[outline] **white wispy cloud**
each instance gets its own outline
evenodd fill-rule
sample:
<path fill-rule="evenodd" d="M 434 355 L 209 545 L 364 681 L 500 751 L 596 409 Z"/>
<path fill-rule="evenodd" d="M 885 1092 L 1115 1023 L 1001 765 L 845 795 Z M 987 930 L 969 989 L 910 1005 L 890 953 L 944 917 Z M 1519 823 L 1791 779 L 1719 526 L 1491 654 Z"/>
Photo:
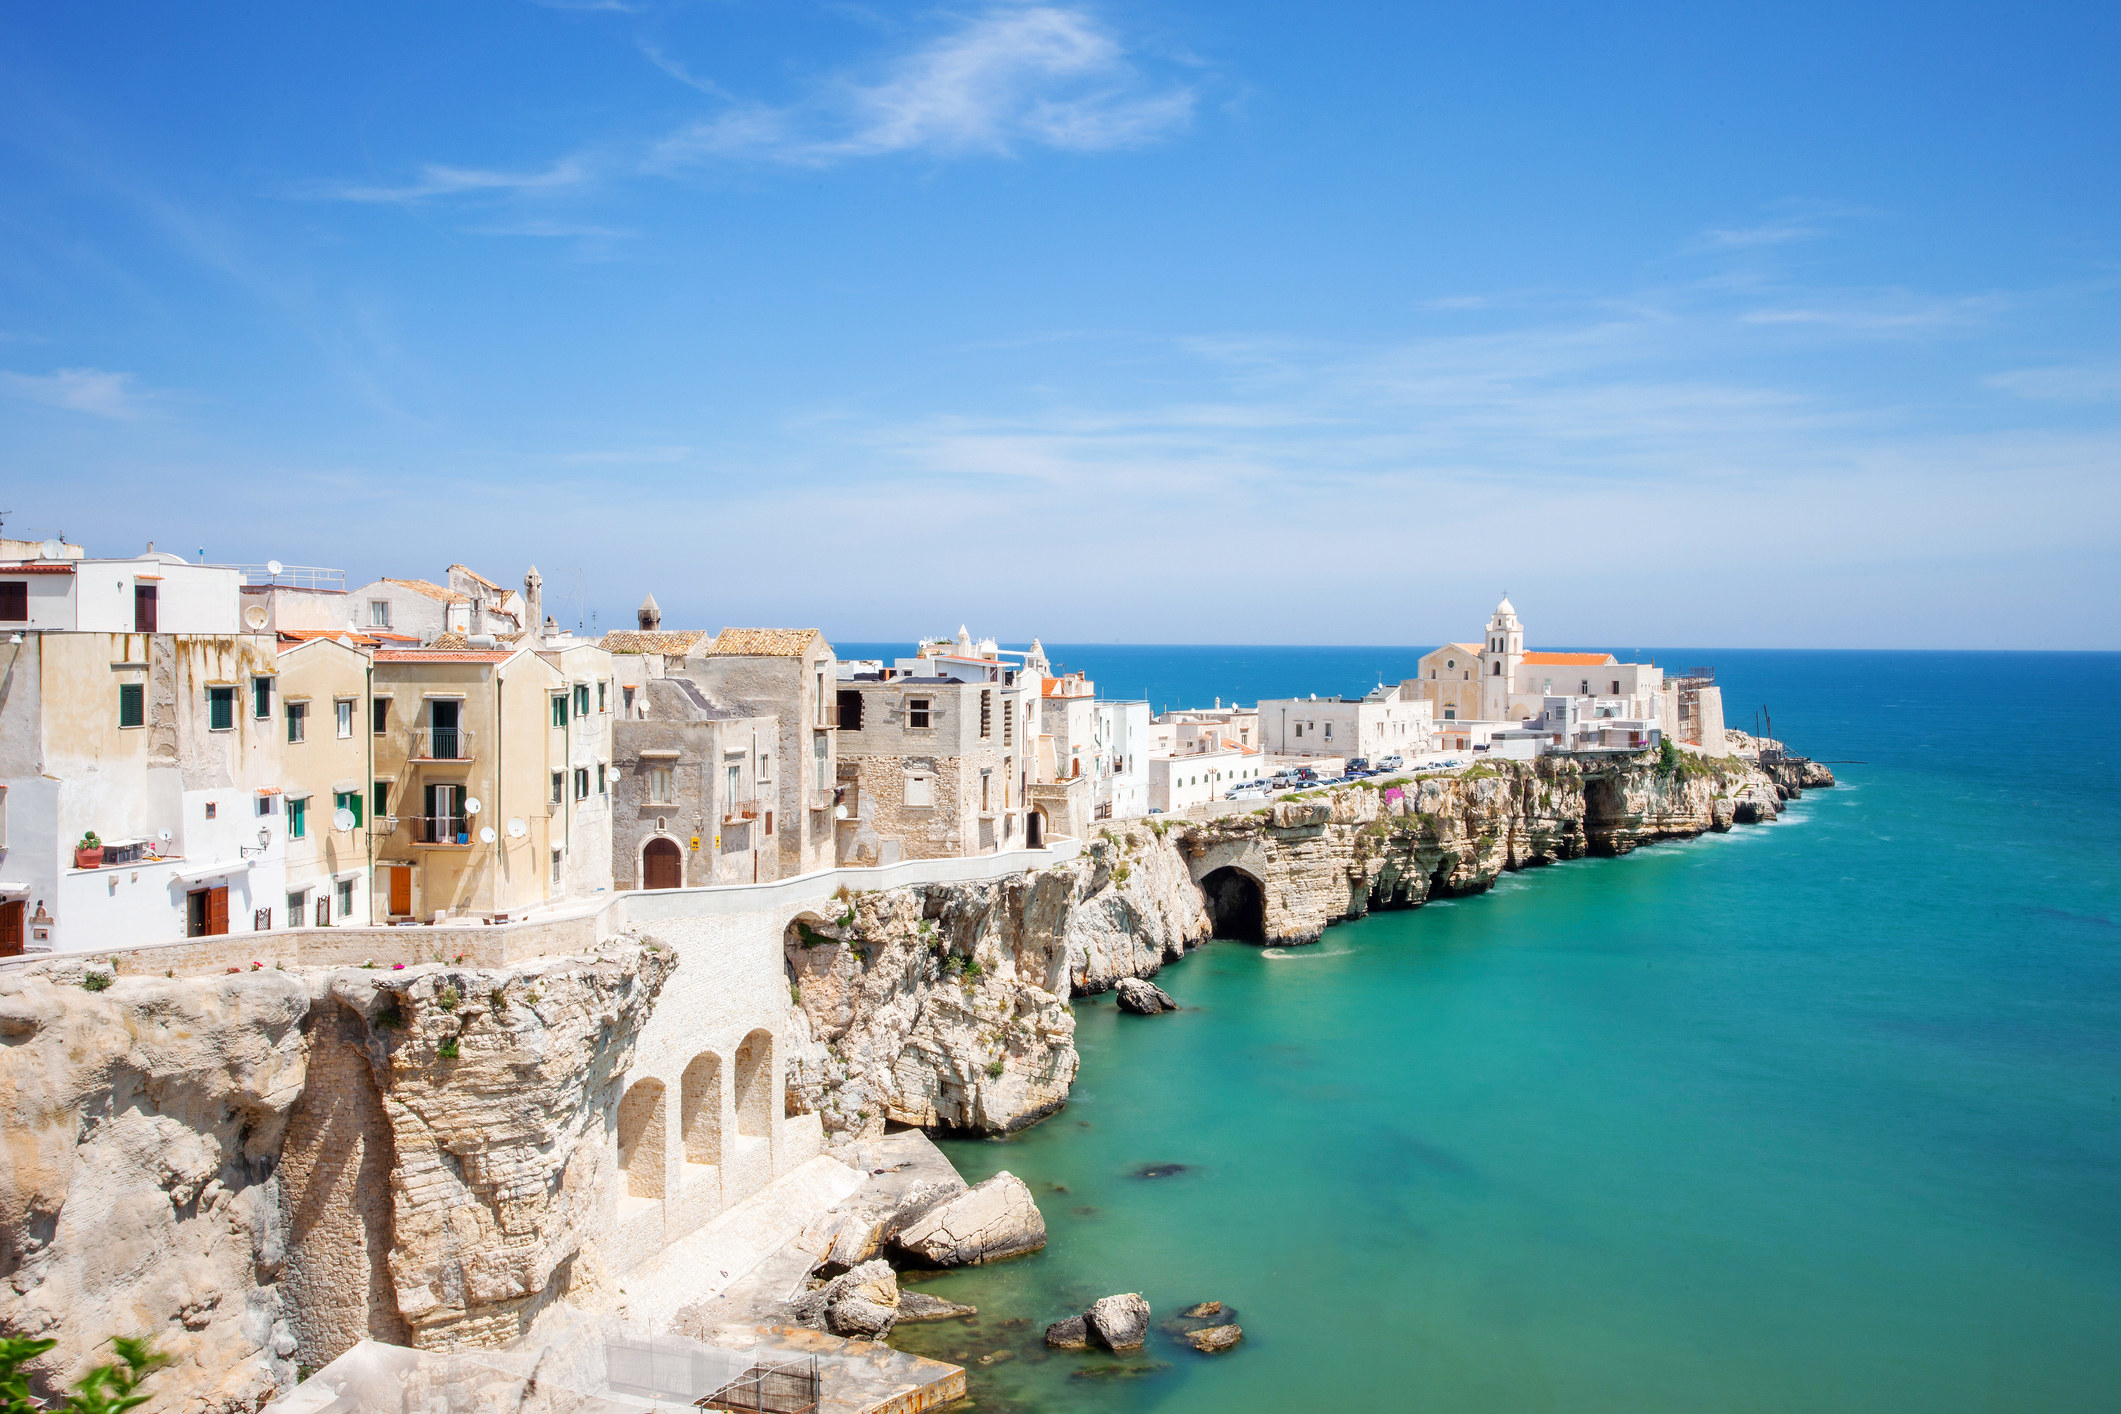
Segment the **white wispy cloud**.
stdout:
<path fill-rule="evenodd" d="M 2020 369 L 1994 374 L 1984 380 L 1987 386 L 2027 399 L 2081 402 L 2100 402 L 2121 399 L 2121 364 L 2096 364 Z"/>
<path fill-rule="evenodd" d="M 479 194 L 522 195 L 553 192 L 582 185 L 593 177 L 589 164 L 578 158 L 563 159 L 544 171 L 514 172 L 429 163 L 422 166 L 414 180 L 394 185 L 322 183 L 306 188 L 303 195 L 324 199 L 365 203 L 413 203 L 433 198 Z"/>
<path fill-rule="evenodd" d="M 1777 245 L 1820 237 L 1826 233 L 1819 225 L 1806 221 L 1786 221 L 1739 228 L 1712 228 L 1704 232 L 1696 244 L 1696 250 L 1728 250 Z"/>
<path fill-rule="evenodd" d="M 42 375 L 0 371 L 0 389 L 12 395 L 56 407 L 114 420 L 131 420 L 142 416 L 147 410 L 143 395 L 135 388 L 135 376 L 128 372 L 112 372 L 89 368 L 64 368 Z"/>
<path fill-rule="evenodd" d="M 1156 82 L 1144 75 L 1115 32 L 1086 10 L 1052 5 L 996 5 L 891 61 L 877 77 L 838 76 L 792 106 L 745 104 L 679 131 L 658 146 L 651 161 L 666 166 L 719 157 L 820 165 L 862 157 L 915 151 L 947 156 L 1008 155 L 1028 145 L 1087 152 L 1137 146 L 1167 136 L 1190 123 L 1197 97 L 1191 85 Z"/>

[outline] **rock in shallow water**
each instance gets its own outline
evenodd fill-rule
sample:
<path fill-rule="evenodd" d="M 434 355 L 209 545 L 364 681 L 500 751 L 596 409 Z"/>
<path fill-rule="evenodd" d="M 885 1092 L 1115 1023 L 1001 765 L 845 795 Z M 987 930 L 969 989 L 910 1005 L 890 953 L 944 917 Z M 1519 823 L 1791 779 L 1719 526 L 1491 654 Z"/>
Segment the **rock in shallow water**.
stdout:
<path fill-rule="evenodd" d="M 1237 1324 L 1224 1324 L 1189 1332 L 1183 1338 L 1195 1349 L 1203 1353 L 1217 1353 L 1232 1348 L 1242 1340 L 1243 1332 Z"/>
<path fill-rule="evenodd" d="M 1077 1315 L 1049 1325 L 1044 1336 L 1045 1344 L 1054 1348 L 1068 1350 L 1082 1350 L 1088 1348 L 1087 1322 L 1083 1316 Z"/>
<path fill-rule="evenodd" d="M 1006 1170 L 980 1184 L 927 1210 L 894 1237 L 895 1246 L 919 1260 L 937 1266 L 958 1266 L 999 1260 L 1044 1248 L 1047 1230 L 1028 1186 Z"/>
<path fill-rule="evenodd" d="M 947 1320 L 976 1315 L 977 1307 L 915 1292 L 902 1292 L 899 1298 L 898 1323 L 910 1323 Z M 1003 1322 L 1005 1328 L 1011 1323 Z"/>
<path fill-rule="evenodd" d="M 1224 1312 L 1223 1304 L 1218 1299 L 1201 1302 L 1179 1313 L 1183 1319 L 1200 1319 L 1219 1316 Z"/>
<path fill-rule="evenodd" d="M 1116 1004 L 1121 1010 L 1140 1015 L 1152 1015 L 1178 1009 L 1178 1004 L 1169 995 L 1153 984 L 1139 978 L 1130 978 L 1120 980 L 1117 986 Z"/>
<path fill-rule="evenodd" d="M 1141 1348 L 1145 1341 L 1151 1314 L 1151 1307 L 1139 1293 L 1125 1293 L 1101 1298 L 1085 1310 L 1084 1319 L 1090 1337 L 1098 1344 L 1114 1351 L 1127 1351 Z"/>

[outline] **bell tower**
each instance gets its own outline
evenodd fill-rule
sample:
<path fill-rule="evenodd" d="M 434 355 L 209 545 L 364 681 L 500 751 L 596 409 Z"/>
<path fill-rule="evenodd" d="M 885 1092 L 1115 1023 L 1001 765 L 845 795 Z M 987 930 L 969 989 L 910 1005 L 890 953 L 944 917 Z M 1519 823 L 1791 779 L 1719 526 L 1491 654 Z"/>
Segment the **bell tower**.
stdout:
<path fill-rule="evenodd" d="M 1480 663 L 1481 685 L 1481 716 L 1484 720 L 1503 721 L 1511 719 L 1510 698 L 1523 657 L 1523 628 L 1509 599 L 1505 595 L 1488 622 Z"/>

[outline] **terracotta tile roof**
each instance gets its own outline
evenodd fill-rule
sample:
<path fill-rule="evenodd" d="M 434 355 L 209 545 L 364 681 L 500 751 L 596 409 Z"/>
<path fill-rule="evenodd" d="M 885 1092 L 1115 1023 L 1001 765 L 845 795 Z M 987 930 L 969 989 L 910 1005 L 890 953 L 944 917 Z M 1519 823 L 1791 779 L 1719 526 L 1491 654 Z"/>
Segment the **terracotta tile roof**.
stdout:
<path fill-rule="evenodd" d="M 0 574 L 12 575 L 19 574 L 73 574 L 76 570 L 74 564 L 63 564 L 48 562 L 0 565 Z"/>
<path fill-rule="evenodd" d="M 445 650 L 423 649 L 380 649 L 373 656 L 375 662 L 382 663 L 491 663 L 504 661 L 516 655 L 514 650 Z"/>
<path fill-rule="evenodd" d="M 819 636 L 819 629 L 724 628 L 704 651 L 707 656 L 740 656 L 801 657 L 807 652 L 813 639 Z"/>
<path fill-rule="evenodd" d="M 446 631 L 437 635 L 423 646 L 432 650 L 448 650 L 459 651 L 468 650 L 471 646 L 467 635 L 453 631 Z"/>
<path fill-rule="evenodd" d="M 1617 663 L 1616 659 L 1610 654 L 1550 652 L 1525 652 L 1521 660 L 1525 665 L 1542 666 L 1602 666 Z"/>
<path fill-rule="evenodd" d="M 469 578 L 485 586 L 498 592 L 506 592 L 496 583 L 461 564 L 453 564 L 448 568 L 453 571 L 460 571 Z"/>
<path fill-rule="evenodd" d="M 615 630 L 607 633 L 600 642 L 606 652 L 617 654 L 659 654 L 667 656 L 690 656 L 709 635 L 707 630 L 645 631 L 640 630 Z"/>
<path fill-rule="evenodd" d="M 359 647 L 379 647 L 380 639 L 368 633 L 348 628 L 336 629 L 276 629 L 277 636 L 283 640 L 291 640 L 290 646 L 317 639 L 333 639 L 344 638 Z M 409 643 L 414 640 L 404 639 Z"/>
<path fill-rule="evenodd" d="M 381 582 L 397 585 L 445 603 L 469 603 L 468 597 L 426 580 L 410 579 L 399 579 L 384 577 Z"/>

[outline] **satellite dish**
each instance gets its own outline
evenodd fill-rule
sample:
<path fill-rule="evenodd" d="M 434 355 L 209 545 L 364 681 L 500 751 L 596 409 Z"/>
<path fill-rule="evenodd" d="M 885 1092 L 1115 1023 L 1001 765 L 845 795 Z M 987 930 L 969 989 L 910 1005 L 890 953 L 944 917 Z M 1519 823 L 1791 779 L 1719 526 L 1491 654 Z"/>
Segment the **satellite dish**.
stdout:
<path fill-rule="evenodd" d="M 276 577 L 283 572 L 283 567 L 282 563 L 276 560 L 269 560 L 266 565 L 268 572 L 272 575 Z"/>
<path fill-rule="evenodd" d="M 253 630 L 262 630 L 266 625 L 269 616 L 265 606 L 258 604 L 254 604 L 247 607 L 244 612 L 245 623 Z"/>
<path fill-rule="evenodd" d="M 49 539 L 42 542 L 38 548 L 42 559 L 54 560 L 61 558 L 65 547 L 62 541 L 55 539 Z"/>
<path fill-rule="evenodd" d="M 464 808 L 467 814 L 474 815 L 480 813 L 483 807 L 481 801 L 476 797 L 468 797 L 464 803 Z"/>
<path fill-rule="evenodd" d="M 158 840 L 162 843 L 169 843 L 173 838 L 172 832 L 167 828 L 163 828 L 158 833 Z"/>
<path fill-rule="evenodd" d="M 494 843 L 497 837 L 496 832 L 490 825 L 481 829 L 479 837 L 482 843 L 489 844 Z"/>
<path fill-rule="evenodd" d="M 843 804 L 834 807 L 834 818 L 838 820 L 843 820 L 848 818 L 848 811 L 846 806 Z"/>
<path fill-rule="evenodd" d="M 528 834 L 526 822 L 520 818 L 512 818 L 507 823 L 506 830 L 509 837 L 513 839 L 521 839 Z"/>
<path fill-rule="evenodd" d="M 332 818 L 333 829 L 343 831 L 349 831 L 356 827 L 356 820 L 351 810 L 341 808 L 334 811 Z"/>

